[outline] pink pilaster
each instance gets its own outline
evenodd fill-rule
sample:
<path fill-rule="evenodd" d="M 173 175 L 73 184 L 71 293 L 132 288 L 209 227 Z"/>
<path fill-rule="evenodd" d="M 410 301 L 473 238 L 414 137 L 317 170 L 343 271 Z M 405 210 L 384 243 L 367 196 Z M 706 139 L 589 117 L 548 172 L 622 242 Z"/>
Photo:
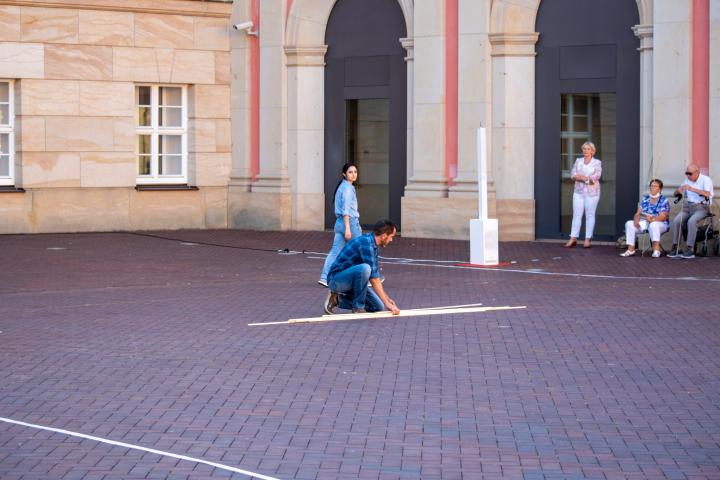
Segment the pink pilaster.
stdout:
<path fill-rule="evenodd" d="M 294 0 L 286 0 L 285 21 L 286 20 L 287 22 L 287 19 L 289 16 L 291 9 L 293 1 Z"/>
<path fill-rule="evenodd" d="M 260 54 L 259 33 L 258 36 L 248 36 L 250 60 L 250 144 L 251 176 L 254 181 L 259 173 L 260 163 L 260 155 L 259 148 L 260 132 L 259 128 L 260 118 L 260 91 L 259 87 L 260 65 Z M 251 19 L 254 25 L 255 31 L 259 32 L 260 28 L 259 0 L 252 0 L 251 5 Z"/>
<path fill-rule="evenodd" d="M 454 180 L 457 175 L 458 153 L 458 0 L 446 0 L 445 23 L 445 170 L 448 186 L 454 185 Z"/>
<path fill-rule="evenodd" d="M 691 99 L 692 111 L 691 121 L 692 143 L 691 161 L 699 166 L 702 172 L 707 174 L 709 169 L 709 0 L 692 0 L 692 82 Z"/>

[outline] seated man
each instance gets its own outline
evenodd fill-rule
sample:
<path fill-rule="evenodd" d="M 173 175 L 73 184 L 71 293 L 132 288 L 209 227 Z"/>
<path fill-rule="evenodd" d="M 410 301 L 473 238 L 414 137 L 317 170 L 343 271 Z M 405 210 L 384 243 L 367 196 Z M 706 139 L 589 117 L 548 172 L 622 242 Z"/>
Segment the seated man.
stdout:
<path fill-rule="evenodd" d="M 667 257 L 680 257 L 688 259 L 695 258 L 694 249 L 698 228 L 698 222 L 709 214 L 708 202 L 713 193 L 713 186 L 710 178 L 700 173 L 699 167 L 694 164 L 689 164 L 685 172 L 686 178 L 674 194 L 684 198 L 683 208 L 681 212 L 676 215 L 671 224 L 672 240 L 672 247 Z M 687 223 L 687 235 L 686 250 L 678 255 L 678 245 L 683 223 Z"/>
<path fill-rule="evenodd" d="M 383 310 L 383 305 L 395 315 L 399 315 L 400 311 L 393 300 L 385 293 L 378 270 L 378 247 L 385 247 L 391 243 L 396 232 L 396 226 L 391 220 L 383 220 L 374 225 L 373 232 L 354 238 L 346 244 L 331 267 L 328 276 L 328 284 L 329 292 L 324 305 L 324 309 L 327 314 L 332 314 L 335 307 L 351 310 L 355 313 L 367 311 L 371 312 Z M 368 280 L 372 287 L 371 291 L 368 286 Z"/>

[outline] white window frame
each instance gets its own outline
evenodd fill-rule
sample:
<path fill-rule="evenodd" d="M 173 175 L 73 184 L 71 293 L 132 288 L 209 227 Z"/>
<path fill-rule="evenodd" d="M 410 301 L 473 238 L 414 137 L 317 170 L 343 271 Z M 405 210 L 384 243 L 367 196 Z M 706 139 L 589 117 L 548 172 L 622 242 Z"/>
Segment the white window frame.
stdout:
<path fill-rule="evenodd" d="M 136 170 L 136 183 L 140 185 L 161 184 L 188 184 L 188 142 L 187 138 L 188 122 L 187 86 L 174 84 L 136 84 L 134 92 L 136 136 L 135 146 L 136 160 L 135 166 Z M 181 127 L 159 127 L 159 92 L 161 87 L 180 88 L 182 101 Z M 159 139 L 161 135 L 181 135 L 181 174 L 175 175 L 159 174 Z M 139 106 L 137 100 L 138 87 L 151 87 L 151 126 L 139 126 Z M 140 135 L 151 135 L 151 175 L 140 175 L 138 162 L 139 156 L 139 143 L 138 139 Z"/>
<path fill-rule="evenodd" d="M 566 119 L 567 130 L 560 132 L 562 141 L 566 143 L 569 154 L 567 161 L 562 167 L 562 177 L 568 179 L 571 177 L 571 173 L 575 159 L 582 156 L 582 151 L 578 152 L 574 151 L 574 141 L 578 139 L 585 141 L 586 140 L 592 138 L 592 121 L 593 111 L 591 97 L 596 93 L 567 93 L 567 99 L 568 103 L 567 108 Z M 587 130 L 583 131 L 576 131 L 574 123 L 575 116 L 574 107 L 574 96 L 584 96 L 587 103 Z M 561 113 L 561 117 L 565 114 Z"/>
<path fill-rule="evenodd" d="M 3 154 L 9 153 L 9 176 L 0 176 L 0 186 L 15 186 L 15 129 L 14 86 L 14 80 L 8 79 L 0 79 L 0 83 L 8 83 L 9 87 L 8 95 L 9 113 L 9 123 L 4 125 L 0 124 L 0 134 L 8 134 L 9 140 L 9 152 L 3 152 Z"/>

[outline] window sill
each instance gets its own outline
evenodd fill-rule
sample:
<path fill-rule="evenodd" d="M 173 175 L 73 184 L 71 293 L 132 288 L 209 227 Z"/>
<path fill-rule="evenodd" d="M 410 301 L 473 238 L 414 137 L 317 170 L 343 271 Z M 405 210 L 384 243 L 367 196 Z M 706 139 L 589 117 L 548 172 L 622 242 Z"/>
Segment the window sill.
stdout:
<path fill-rule="evenodd" d="M 135 189 L 138 191 L 195 191 L 200 189 L 196 186 L 193 186 L 185 184 L 144 184 L 142 185 L 136 185 Z"/>
<path fill-rule="evenodd" d="M 0 186 L 0 193 L 24 193 L 27 191 L 23 188 L 14 186 Z"/>

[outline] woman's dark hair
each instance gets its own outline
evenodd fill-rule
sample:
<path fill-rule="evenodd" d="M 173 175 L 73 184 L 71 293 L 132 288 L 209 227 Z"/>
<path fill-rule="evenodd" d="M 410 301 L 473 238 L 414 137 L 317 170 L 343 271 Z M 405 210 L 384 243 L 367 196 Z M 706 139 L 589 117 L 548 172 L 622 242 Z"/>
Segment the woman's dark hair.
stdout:
<path fill-rule="evenodd" d="M 339 181 L 335 189 L 333 196 L 333 203 L 335 200 L 335 196 L 337 191 L 339 187 L 342 183 L 345 178 L 344 176 L 347 172 L 349 168 L 354 166 L 357 169 L 356 165 L 353 163 L 345 163 L 342 168 L 342 174 L 343 176 Z"/>
<path fill-rule="evenodd" d="M 650 185 L 654 183 L 656 183 L 659 185 L 660 189 L 662 189 L 664 185 L 662 181 L 659 179 L 653 179 L 649 182 L 649 186 Z"/>

